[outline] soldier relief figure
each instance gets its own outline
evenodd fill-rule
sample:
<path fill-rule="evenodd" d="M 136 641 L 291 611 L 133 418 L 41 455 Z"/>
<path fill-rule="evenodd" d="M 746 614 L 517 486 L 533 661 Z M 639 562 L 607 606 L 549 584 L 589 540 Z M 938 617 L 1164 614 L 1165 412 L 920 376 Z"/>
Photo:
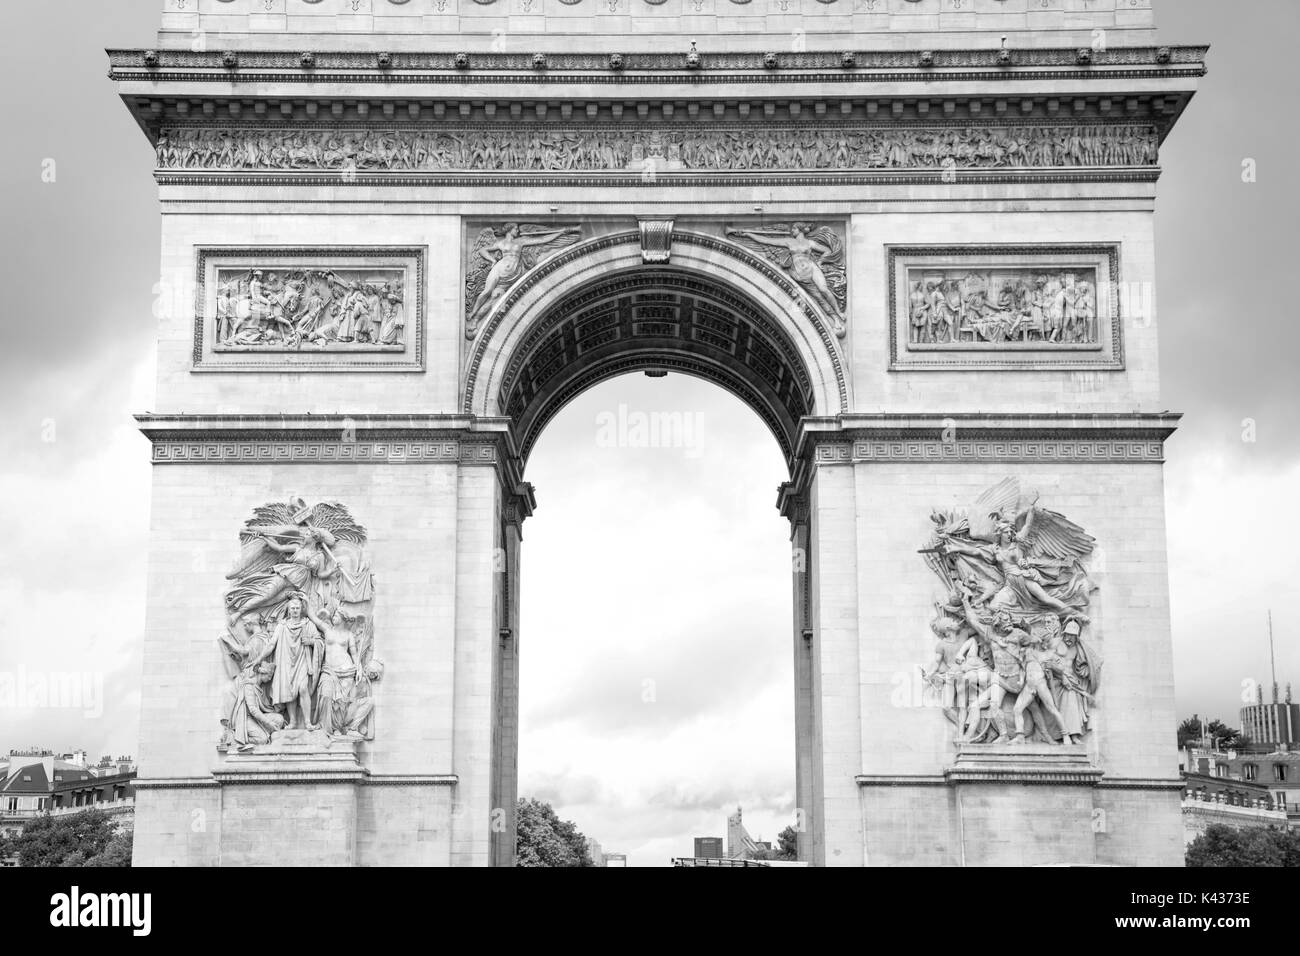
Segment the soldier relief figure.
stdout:
<path fill-rule="evenodd" d="M 283 269 L 279 271 L 257 269 L 218 269 L 216 278 L 215 349 L 227 351 L 296 351 L 300 350 L 369 351 L 401 350 L 404 346 L 406 321 L 402 270 L 339 270 Z"/>
<path fill-rule="evenodd" d="M 234 583 L 226 593 L 227 629 L 219 639 L 232 682 L 222 713 L 222 747 L 243 752 L 271 742 L 286 731 L 320 732 L 331 738 L 373 740 L 373 683 L 381 679 L 384 665 L 373 654 L 373 577 L 365 549 L 366 534 L 342 505 L 322 502 L 310 507 L 298 498 L 258 507 L 241 532 L 242 553 L 227 578 Z"/>
<path fill-rule="evenodd" d="M 1009 477 L 980 496 L 967 511 L 933 512 L 934 535 L 922 554 L 947 591 L 946 601 L 936 603 L 931 628 L 937 639 L 933 656 L 921 672 L 954 729 L 957 743 L 1014 743 L 1079 744 L 1091 729 L 1102 659 L 1084 638 L 1093 586 L 1082 563 L 1093 551 L 1095 540 L 1068 518 L 1039 506 L 1037 496 L 1023 496 L 1017 480 Z"/>

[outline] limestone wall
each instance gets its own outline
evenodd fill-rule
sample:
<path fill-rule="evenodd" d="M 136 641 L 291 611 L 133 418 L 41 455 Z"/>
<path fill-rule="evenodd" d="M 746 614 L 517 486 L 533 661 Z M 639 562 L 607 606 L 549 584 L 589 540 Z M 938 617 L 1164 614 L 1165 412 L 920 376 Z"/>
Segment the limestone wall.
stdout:
<path fill-rule="evenodd" d="M 212 38 L 271 46 L 337 48 L 344 36 L 351 49 L 370 44 L 391 49 L 500 49 L 524 42 L 543 49 L 565 50 L 575 37 L 600 36 L 627 40 L 630 49 L 663 49 L 683 52 L 691 37 L 705 50 L 767 49 L 775 38 L 813 48 L 838 49 L 850 34 L 878 49 L 913 47 L 919 34 L 934 48 L 986 45 L 999 34 L 1010 34 L 1016 46 L 1091 45 L 1094 30 L 1112 31 L 1138 43 L 1149 40 L 1153 26 L 1151 0 L 401 0 L 164 0 L 161 38 L 165 45 L 187 47 L 193 30 L 202 30 Z"/>

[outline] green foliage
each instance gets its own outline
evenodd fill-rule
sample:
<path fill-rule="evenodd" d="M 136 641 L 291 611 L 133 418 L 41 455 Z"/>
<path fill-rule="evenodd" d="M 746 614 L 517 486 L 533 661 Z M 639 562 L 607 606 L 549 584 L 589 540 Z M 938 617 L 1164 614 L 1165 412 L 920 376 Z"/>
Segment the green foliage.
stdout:
<path fill-rule="evenodd" d="M 1215 741 L 1220 749 L 1241 749 L 1247 742 L 1239 729 L 1231 728 L 1219 720 L 1211 720 L 1207 724 L 1195 718 L 1187 718 L 1180 723 L 1177 730 L 1177 740 L 1179 749 L 1183 749 L 1189 744 L 1197 744 L 1205 735 Z"/>
<path fill-rule="evenodd" d="M 519 799 L 516 808 L 516 867 L 586 867 L 595 866 L 589 852 L 586 839 L 573 822 L 560 820 L 550 804 L 534 799 Z"/>
<path fill-rule="evenodd" d="M 783 829 L 778 835 L 776 859 L 792 861 L 798 860 L 798 832 L 792 824 Z"/>
<path fill-rule="evenodd" d="M 1240 830 L 1218 824 L 1212 825 L 1189 846 L 1186 852 L 1186 866 L 1192 867 L 1300 867 L 1300 831 L 1286 831 L 1274 828 L 1264 828 Z"/>
<path fill-rule="evenodd" d="M 778 836 L 776 847 L 770 849 L 760 848 L 750 858 L 757 861 L 796 861 L 798 857 L 798 835 L 795 827 L 791 825 L 782 830 Z"/>
<path fill-rule="evenodd" d="M 4 852 L 17 856 L 22 867 L 130 866 L 131 832 L 117 834 L 107 816 L 99 809 L 89 809 L 80 813 L 56 816 L 45 814 L 35 818 L 25 825 L 21 835 L 8 840 Z"/>
<path fill-rule="evenodd" d="M 109 842 L 103 851 L 97 855 L 88 859 L 85 865 L 89 867 L 107 867 L 122 868 L 131 866 L 133 845 L 133 830 L 127 829 L 116 834 Z"/>

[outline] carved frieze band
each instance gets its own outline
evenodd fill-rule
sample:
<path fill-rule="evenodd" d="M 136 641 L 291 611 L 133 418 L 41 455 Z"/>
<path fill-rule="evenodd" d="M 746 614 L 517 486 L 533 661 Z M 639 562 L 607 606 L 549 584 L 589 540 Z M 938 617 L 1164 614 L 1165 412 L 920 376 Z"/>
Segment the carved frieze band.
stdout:
<path fill-rule="evenodd" d="M 820 444 L 816 446 L 815 461 L 819 464 L 874 462 L 928 462 L 1055 463 L 1164 462 L 1163 442 L 1158 440 L 1131 439 L 1023 440 L 910 440 L 873 440 Z"/>
<path fill-rule="evenodd" d="M 889 127 L 807 125 L 779 127 L 769 125 L 700 129 L 694 125 L 685 128 L 561 127 L 461 127 L 437 130 L 394 128 L 163 128 L 156 146 L 159 171 L 333 172 L 337 174 L 471 171 L 475 172 L 712 171 L 775 171 L 1004 170 L 1058 168 L 1154 167 L 1158 161 L 1159 134 L 1154 126 L 1141 124 Z"/>
<path fill-rule="evenodd" d="M 290 463 L 322 464 L 345 463 L 407 464 L 449 463 L 495 465 L 499 459 L 494 443 L 464 443 L 452 441 L 245 441 L 161 440 L 153 443 L 153 464 L 211 464 Z"/>

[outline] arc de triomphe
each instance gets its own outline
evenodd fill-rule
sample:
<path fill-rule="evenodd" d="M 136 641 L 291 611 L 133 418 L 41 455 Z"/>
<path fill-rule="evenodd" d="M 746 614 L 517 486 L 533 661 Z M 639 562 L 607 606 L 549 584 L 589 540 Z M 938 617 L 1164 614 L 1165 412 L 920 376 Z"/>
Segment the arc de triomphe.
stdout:
<path fill-rule="evenodd" d="M 169 0 L 155 48 L 110 51 L 112 79 L 156 151 L 163 226 L 156 410 L 139 418 L 155 461 L 135 853 L 142 864 L 510 864 L 516 790 L 522 529 L 535 504 L 525 463 L 548 420 L 583 388 L 624 371 L 705 377 L 740 396 L 770 427 L 790 466 L 776 501 L 792 532 L 799 852 L 815 865 L 1181 862 L 1162 472 L 1165 442 L 1178 418 L 1160 410 L 1152 223 L 1160 146 L 1204 73 L 1204 48 L 1161 46 L 1148 0 Z"/>

